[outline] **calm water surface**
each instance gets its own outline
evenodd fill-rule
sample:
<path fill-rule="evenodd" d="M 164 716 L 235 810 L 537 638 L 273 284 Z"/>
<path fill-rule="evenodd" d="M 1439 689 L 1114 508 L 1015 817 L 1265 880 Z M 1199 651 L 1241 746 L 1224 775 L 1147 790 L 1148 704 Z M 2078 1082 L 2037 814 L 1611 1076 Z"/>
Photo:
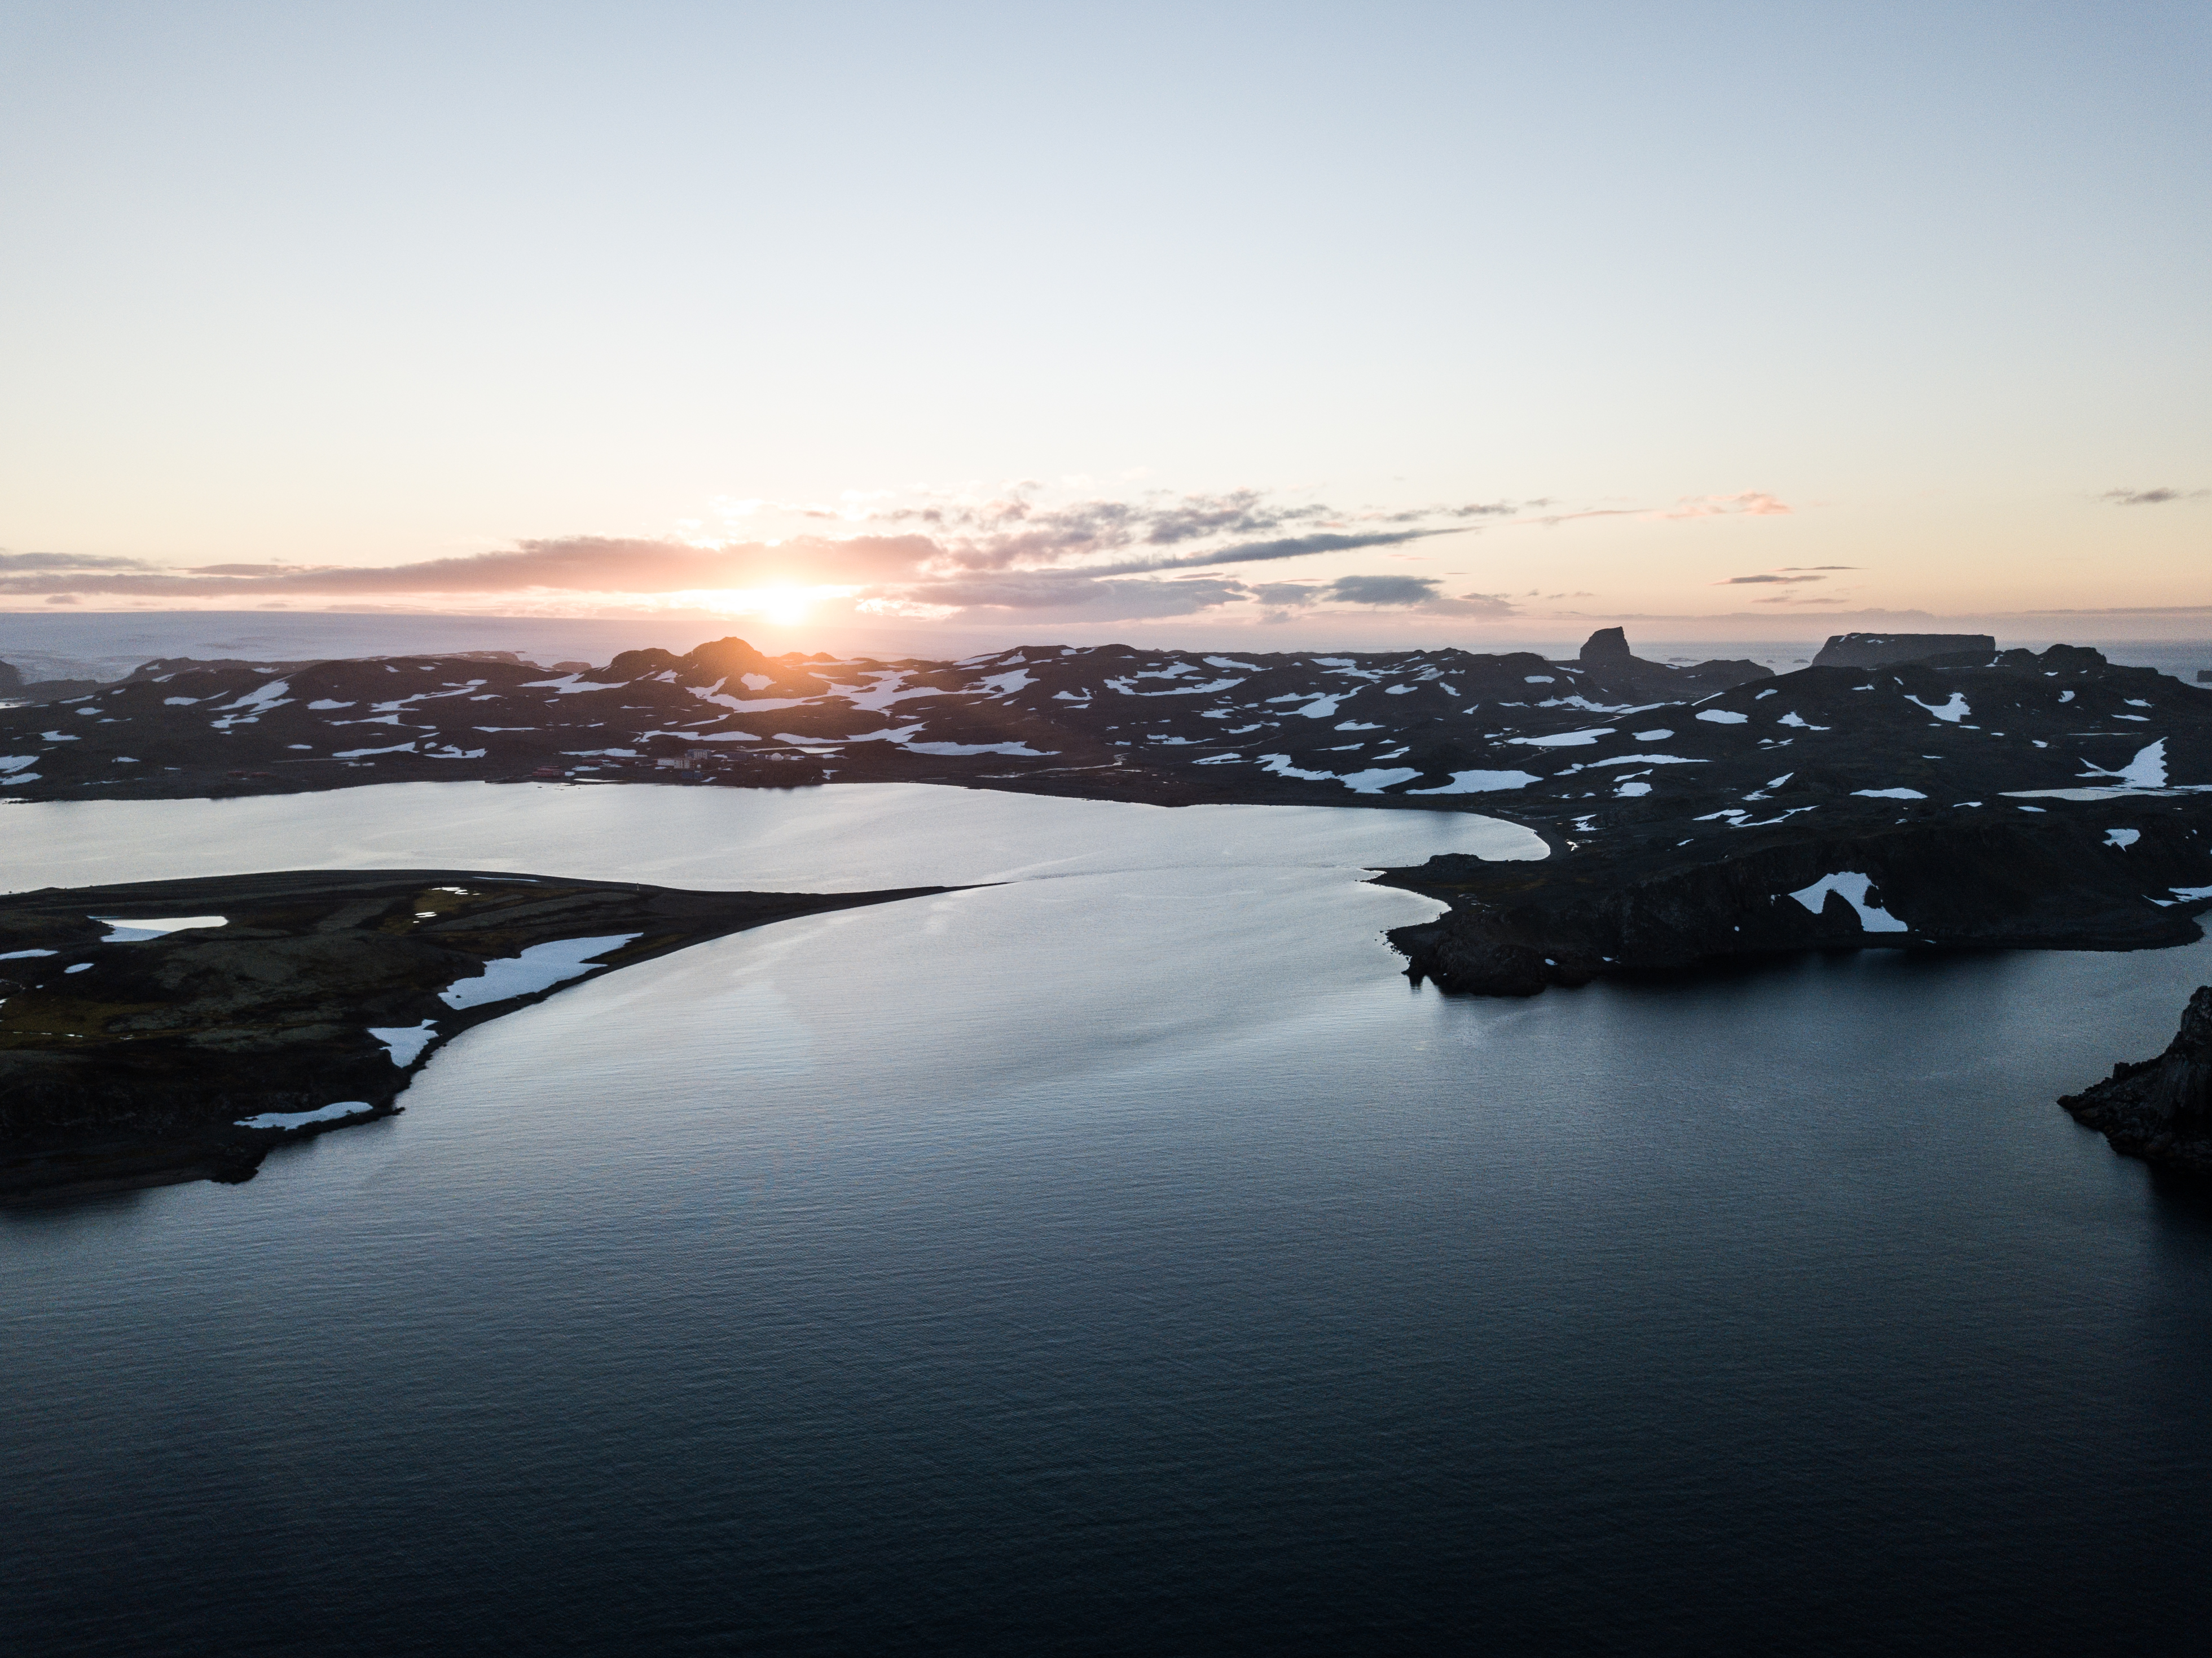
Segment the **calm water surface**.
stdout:
<path fill-rule="evenodd" d="M 2196 1650 L 2212 1519 L 2212 1206 L 2114 1157 L 2051 1100 L 2164 1042 L 2212 946 L 2126 956 L 1814 958 L 1765 972 L 1485 1002 L 1410 990 L 1377 935 L 1432 907 L 1359 884 L 1361 862 L 1532 850 L 1519 830 L 1447 814 L 1137 807 L 890 786 L 794 793 L 413 786 L 265 801 L 0 808 L 8 886 L 309 865 L 456 864 L 732 887 L 838 888 L 989 879 L 1006 884 L 744 933 L 585 986 L 458 1041 L 410 1091 L 405 1115 L 275 1156 L 249 1186 L 175 1187 L 0 1218 L 0 1648 L 28 1653 L 666 1651 L 1590 1651 Z"/>

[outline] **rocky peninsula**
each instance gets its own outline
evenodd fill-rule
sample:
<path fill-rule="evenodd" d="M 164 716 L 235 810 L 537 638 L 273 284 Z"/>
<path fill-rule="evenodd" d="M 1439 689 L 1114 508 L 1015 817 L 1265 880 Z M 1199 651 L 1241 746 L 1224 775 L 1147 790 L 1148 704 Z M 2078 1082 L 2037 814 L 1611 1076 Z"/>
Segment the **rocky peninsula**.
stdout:
<path fill-rule="evenodd" d="M 2062 1097 L 2059 1103 L 2085 1126 L 2101 1131 L 2115 1150 L 2125 1155 L 2197 1175 L 2212 1174 L 2212 985 L 2197 987 L 2185 1008 L 2176 1035 L 2162 1054 L 2149 1060 L 2117 1064 L 2108 1078 L 2077 1094 Z"/>
<path fill-rule="evenodd" d="M 944 891 L 943 887 L 833 895 L 696 891 L 517 873 L 449 871 L 289 872 L 34 892 L 0 897 L 0 1201 L 24 1201 L 190 1180 L 245 1181 L 281 1142 L 393 1114 L 400 1095 L 442 1045 L 464 1031 L 596 976 L 744 929 L 802 915 Z"/>

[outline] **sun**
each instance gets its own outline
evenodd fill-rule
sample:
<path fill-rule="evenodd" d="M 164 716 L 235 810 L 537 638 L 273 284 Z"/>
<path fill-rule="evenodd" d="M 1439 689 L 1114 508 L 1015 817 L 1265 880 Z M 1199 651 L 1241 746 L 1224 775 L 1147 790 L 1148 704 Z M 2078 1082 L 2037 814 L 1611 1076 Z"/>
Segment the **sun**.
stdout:
<path fill-rule="evenodd" d="M 796 588 L 782 587 L 763 590 L 757 596 L 757 609 L 769 622 L 781 626 L 794 625 L 805 620 L 811 604 L 810 595 Z"/>

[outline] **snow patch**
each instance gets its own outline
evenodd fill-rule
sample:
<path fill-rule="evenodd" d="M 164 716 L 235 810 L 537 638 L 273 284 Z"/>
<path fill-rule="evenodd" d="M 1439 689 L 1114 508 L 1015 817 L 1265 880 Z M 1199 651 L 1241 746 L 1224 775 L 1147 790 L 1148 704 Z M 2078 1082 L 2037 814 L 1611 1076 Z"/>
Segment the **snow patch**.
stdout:
<path fill-rule="evenodd" d="M 1583 746 L 1595 744 L 1599 738 L 1613 734 L 1613 727 L 1587 729 L 1545 736 L 1508 738 L 1510 743 L 1520 745 L 1546 747 Z"/>
<path fill-rule="evenodd" d="M 339 1121 L 371 1111 L 374 1108 L 366 1101 L 337 1102 L 313 1110 L 296 1113 L 266 1113 L 237 1121 L 234 1126 L 263 1130 L 289 1130 L 318 1122 Z"/>
<path fill-rule="evenodd" d="M 590 971 L 600 964 L 586 959 L 616 950 L 643 935 L 633 933 L 552 941 L 527 948 L 514 957 L 487 960 L 482 976 L 461 979 L 438 993 L 441 1000 L 457 1011 L 536 993 Z"/>
<path fill-rule="evenodd" d="M 434 1021 L 427 1020 L 416 1027 L 368 1028 L 368 1035 L 386 1046 L 392 1064 L 403 1068 L 413 1063 L 436 1033 Z"/>
<path fill-rule="evenodd" d="M 227 925 L 227 916 L 211 915 L 143 919 L 94 915 L 88 918 L 112 929 L 99 942 L 112 943 L 147 941 L 184 930 L 223 926 Z"/>
<path fill-rule="evenodd" d="M 2113 828 L 2106 830 L 2106 844 L 2114 847 L 2124 848 L 2132 845 L 2140 838 L 2140 831 L 2134 829 Z"/>
<path fill-rule="evenodd" d="M 1742 713 L 1722 709 L 1700 710 L 1695 716 L 1699 720 L 1717 724 L 1732 725 L 1745 724 L 1749 717 Z"/>
<path fill-rule="evenodd" d="M 1405 791 L 1409 795 L 1438 795 L 1462 794 L 1517 789 L 1540 780 L 1537 775 L 1517 770 L 1469 770 L 1452 773 L 1450 783 L 1435 788 Z"/>
<path fill-rule="evenodd" d="M 1906 924 L 1867 901 L 1866 895 L 1872 884 L 1869 877 L 1863 873 L 1847 872 L 1826 876 L 1817 882 L 1788 895 L 1816 916 L 1823 911 L 1827 893 L 1837 893 L 1856 911 L 1863 931 L 1890 932 L 1909 931 Z"/>
<path fill-rule="evenodd" d="M 2111 777 L 2133 787 L 2158 788 L 2166 785 L 2165 740 L 2161 738 L 2138 751 L 2126 767 L 2112 770 L 2089 764 L 2082 775 Z"/>
<path fill-rule="evenodd" d="M 1954 691 L 1946 702 L 1941 705 L 1930 704 L 1908 694 L 1905 700 L 1923 708 L 1937 720 L 1957 724 L 1972 711 L 1962 693 Z"/>

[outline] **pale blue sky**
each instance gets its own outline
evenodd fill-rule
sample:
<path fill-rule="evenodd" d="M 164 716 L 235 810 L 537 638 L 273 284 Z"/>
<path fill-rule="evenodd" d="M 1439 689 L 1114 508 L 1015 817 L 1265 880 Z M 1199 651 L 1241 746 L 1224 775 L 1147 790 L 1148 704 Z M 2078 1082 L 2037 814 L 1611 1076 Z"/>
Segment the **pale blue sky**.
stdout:
<path fill-rule="evenodd" d="M 106 5 L 0 4 L 7 131 L 0 276 L 0 548 L 147 562 L 400 565 L 561 537 L 790 533 L 804 521 L 717 515 L 718 501 L 898 503 L 923 490 L 1066 501 L 1247 490 L 1340 513 L 1504 501 L 1517 513 L 1481 533 L 1233 570 L 1247 583 L 1400 573 L 1536 612 L 1699 615 L 1749 608 L 1729 577 L 1830 563 L 1859 567 L 1799 585 L 1846 605 L 1985 613 L 2060 607 L 2212 605 L 2212 488 L 2206 118 L 2212 12 L 2182 4 L 915 5 Z M 1669 514 L 1756 493 L 1791 510 Z M 1635 511 L 1540 527 L 1532 519 L 1600 508 Z M 2179 498 L 2120 506 L 2106 493 L 2156 489 Z"/>

